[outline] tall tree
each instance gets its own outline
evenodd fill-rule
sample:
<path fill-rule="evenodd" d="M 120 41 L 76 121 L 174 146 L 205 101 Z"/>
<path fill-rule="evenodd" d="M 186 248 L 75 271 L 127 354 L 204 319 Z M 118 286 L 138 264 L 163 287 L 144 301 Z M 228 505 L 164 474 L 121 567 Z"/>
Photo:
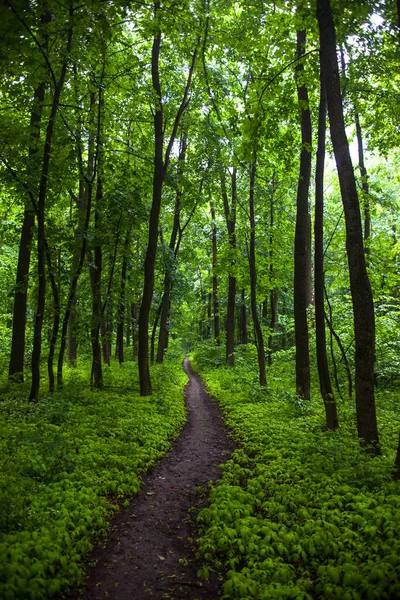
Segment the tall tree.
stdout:
<path fill-rule="evenodd" d="M 170 161 L 170 156 L 181 118 L 188 105 L 188 97 L 196 60 L 196 49 L 193 54 L 183 98 L 176 114 L 171 135 L 164 155 L 164 131 L 165 121 L 163 108 L 163 99 L 160 80 L 160 71 L 159 66 L 161 43 L 161 30 L 159 27 L 153 39 L 151 67 L 152 83 L 155 96 L 154 119 L 154 166 L 152 204 L 150 209 L 148 240 L 144 266 L 144 277 L 142 299 L 139 312 L 138 351 L 138 364 L 141 396 L 151 395 L 152 390 L 149 367 L 149 335 L 148 331 L 150 310 L 154 287 L 154 273 L 157 248 L 159 222 L 163 185 Z M 160 17 L 160 2 L 156 1 L 154 5 L 154 13 L 155 23 Z"/>
<path fill-rule="evenodd" d="M 318 143 L 316 159 L 315 188 L 315 208 L 314 231 L 315 248 L 314 255 L 314 278 L 315 300 L 315 326 L 317 361 L 320 389 L 325 408 L 327 429 L 334 429 L 338 428 L 338 418 L 336 405 L 331 383 L 326 346 L 324 295 L 324 237 L 323 233 L 324 221 L 324 174 L 326 143 L 326 93 L 323 72 L 321 68 L 320 81 L 320 98 L 318 124 Z"/>
<path fill-rule="evenodd" d="M 50 113 L 46 131 L 43 154 L 43 159 L 38 193 L 37 214 L 37 235 L 38 257 L 38 290 L 37 305 L 35 314 L 34 341 L 32 359 L 32 379 L 29 400 L 38 402 L 40 383 L 40 364 L 42 340 L 42 333 L 46 295 L 46 273 L 45 264 L 46 260 L 45 239 L 45 208 L 47 195 L 50 161 L 52 150 L 54 127 L 62 91 L 65 79 L 72 46 L 73 20 L 74 10 L 72 3 L 69 8 L 69 25 L 67 33 L 67 40 L 66 49 L 58 80 L 55 84 L 52 100 Z"/>
<path fill-rule="evenodd" d="M 295 241 L 294 296 L 295 337 L 296 345 L 296 393 L 304 399 L 310 399 L 309 339 L 307 317 L 307 308 L 310 302 L 311 276 L 311 225 L 308 200 L 311 172 L 311 154 L 312 134 L 310 110 L 309 105 L 308 90 L 304 80 L 304 65 L 302 61 L 298 61 L 296 65 L 296 72 L 297 92 L 301 118 L 301 146 L 300 167 L 297 192 L 297 203 Z M 298 30 L 297 35 L 297 57 L 301 58 L 305 53 L 306 34 L 305 30 Z"/>
<path fill-rule="evenodd" d="M 256 225 L 255 218 L 255 209 L 254 205 L 255 201 L 256 163 L 256 157 L 250 167 L 249 211 L 250 225 L 249 269 L 250 273 L 251 311 L 255 333 L 257 350 L 259 374 L 259 382 L 261 386 L 266 386 L 266 362 L 263 336 L 257 308 L 257 273 L 256 264 L 255 241 L 256 241 L 255 234 Z"/>
<path fill-rule="evenodd" d="M 221 185 L 228 236 L 228 240 L 231 254 L 230 264 L 230 268 L 228 276 L 228 297 L 227 306 L 226 329 L 226 362 L 229 366 L 234 364 L 234 348 L 235 326 L 236 281 L 234 272 L 236 245 L 236 235 L 235 231 L 236 221 L 237 189 L 236 175 L 237 176 L 236 168 L 233 168 L 231 175 L 231 205 L 229 203 L 225 180 L 225 173 L 221 173 Z"/>
<path fill-rule="evenodd" d="M 375 335 L 374 307 L 371 288 L 366 267 L 364 249 L 360 208 L 355 179 L 344 122 L 337 57 L 336 34 L 330 0 L 317 0 L 317 15 L 320 36 L 321 62 L 325 77 L 331 137 L 338 173 L 346 223 L 346 246 L 349 269 L 351 294 L 353 307 L 355 344 L 355 386 L 358 435 L 363 444 L 370 446 L 372 454 L 379 453 L 379 441 L 375 406 L 374 387 Z"/>

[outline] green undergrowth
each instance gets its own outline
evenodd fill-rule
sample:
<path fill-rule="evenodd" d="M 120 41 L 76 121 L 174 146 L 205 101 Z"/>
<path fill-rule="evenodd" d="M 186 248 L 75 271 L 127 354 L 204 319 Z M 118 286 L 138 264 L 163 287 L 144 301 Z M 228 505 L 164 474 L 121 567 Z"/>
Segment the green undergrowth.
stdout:
<path fill-rule="evenodd" d="M 135 364 L 115 365 L 105 373 L 106 388 L 101 391 L 91 391 L 87 385 L 88 363 L 81 369 L 69 371 L 64 389 L 52 395 L 43 395 L 37 406 L 27 403 L 27 389 L 24 384 L 4 390 L 0 397 L 0 595 L 1 600 L 50 598 L 80 582 L 83 572 L 82 561 L 91 549 L 96 537 L 106 534 L 108 518 L 120 507 L 129 505 L 128 497 L 140 490 L 140 476 L 166 452 L 185 421 L 183 389 L 187 379 L 181 367 L 181 360 L 176 358 L 152 369 L 153 396 L 140 398 Z"/>
<path fill-rule="evenodd" d="M 199 514 L 200 529 L 199 554 L 204 562 L 201 574 L 207 577 L 211 570 L 224 576 L 223 598 L 268 600 L 278 598 L 284 599 L 393 600 L 400 598 L 400 487 L 391 478 L 400 422 L 398 393 L 381 392 L 378 396 L 378 415 L 382 444 L 382 456 L 373 459 L 360 451 L 356 435 L 354 404 L 349 402 L 339 404 L 341 428 L 334 432 L 324 431 L 324 413 L 317 389 L 311 402 L 304 402 L 293 394 L 293 361 L 287 361 L 287 352 L 280 355 L 270 371 L 267 390 L 257 385 L 255 350 L 247 346 L 238 350 L 235 368 L 224 368 L 222 351 L 203 344 L 192 355 L 192 365 L 203 377 L 211 394 L 218 400 L 240 446 L 224 466 L 222 481 L 211 491 L 210 505 Z"/>

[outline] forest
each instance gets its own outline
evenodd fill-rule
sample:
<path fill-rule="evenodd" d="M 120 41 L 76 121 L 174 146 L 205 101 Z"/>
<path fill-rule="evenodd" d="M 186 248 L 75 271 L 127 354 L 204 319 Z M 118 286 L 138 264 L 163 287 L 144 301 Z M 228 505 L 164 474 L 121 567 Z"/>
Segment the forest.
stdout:
<path fill-rule="evenodd" d="M 195 510 L 196 589 L 152 598 L 205 598 L 207 581 L 218 580 L 218 597 L 229 599 L 280 599 L 395 600 L 400 598 L 400 280 L 400 4 L 397 0 L 67 0 L 1 0 L 0 7 L 0 214 L 0 599 L 40 600 L 83 591 L 90 553 L 105 539 L 114 515 L 128 510 L 146 475 L 174 445 L 190 416 L 186 376 L 202 381 L 219 406 L 230 437 L 236 445 L 215 478 L 202 488 L 207 500 Z M 101 598 L 146 598 L 142 595 L 111 596 Z M 188 355 L 191 369 L 181 365 Z"/>

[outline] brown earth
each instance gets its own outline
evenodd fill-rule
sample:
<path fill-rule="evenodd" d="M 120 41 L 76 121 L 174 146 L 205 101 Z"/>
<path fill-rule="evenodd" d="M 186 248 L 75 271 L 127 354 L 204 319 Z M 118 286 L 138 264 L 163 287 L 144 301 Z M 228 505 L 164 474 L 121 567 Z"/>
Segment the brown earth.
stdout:
<path fill-rule="evenodd" d="M 96 564 L 89 568 L 86 590 L 83 594 L 74 598 L 82 600 L 145 600 L 149 598 L 156 600 L 216 600 L 221 583 L 215 575 L 207 581 L 201 580 L 196 576 L 201 563 L 195 558 L 196 518 L 198 510 L 207 503 L 207 489 L 210 481 L 216 481 L 220 476 L 220 464 L 226 461 L 235 446 L 229 437 L 216 403 L 206 392 L 202 381 L 191 369 L 188 359 L 184 360 L 184 367 L 189 379 L 185 392 L 188 420 L 180 435 L 166 456 L 144 478 L 141 492 L 133 498 L 129 508 L 116 514 L 111 523 L 106 546 L 96 548 L 89 559 L 89 564 Z"/>

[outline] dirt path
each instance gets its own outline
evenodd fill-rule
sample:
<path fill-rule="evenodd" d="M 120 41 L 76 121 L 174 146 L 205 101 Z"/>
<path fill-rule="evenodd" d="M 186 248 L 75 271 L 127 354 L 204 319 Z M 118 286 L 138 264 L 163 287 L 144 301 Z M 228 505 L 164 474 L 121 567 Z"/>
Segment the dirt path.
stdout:
<path fill-rule="evenodd" d="M 188 411 L 188 420 L 181 434 L 168 453 L 153 470 L 144 477 L 142 492 L 133 498 L 129 509 L 116 515 L 112 522 L 106 547 L 97 549 L 89 559 L 97 565 L 89 569 L 87 587 L 80 599 L 91 600 L 142 600 L 148 598 L 155 600 L 201 599 L 216 600 L 219 583 L 215 577 L 202 585 L 197 576 L 199 565 L 192 550 L 192 539 L 196 536 L 195 519 L 197 513 L 189 510 L 193 506 L 200 507 L 205 501 L 204 487 L 211 480 L 216 480 L 220 475 L 219 464 L 225 462 L 234 448 L 234 442 L 229 439 L 220 414 L 214 402 L 206 393 L 201 379 L 191 370 L 188 359 L 184 360 L 184 368 L 190 379 L 186 389 L 186 400 Z"/>

